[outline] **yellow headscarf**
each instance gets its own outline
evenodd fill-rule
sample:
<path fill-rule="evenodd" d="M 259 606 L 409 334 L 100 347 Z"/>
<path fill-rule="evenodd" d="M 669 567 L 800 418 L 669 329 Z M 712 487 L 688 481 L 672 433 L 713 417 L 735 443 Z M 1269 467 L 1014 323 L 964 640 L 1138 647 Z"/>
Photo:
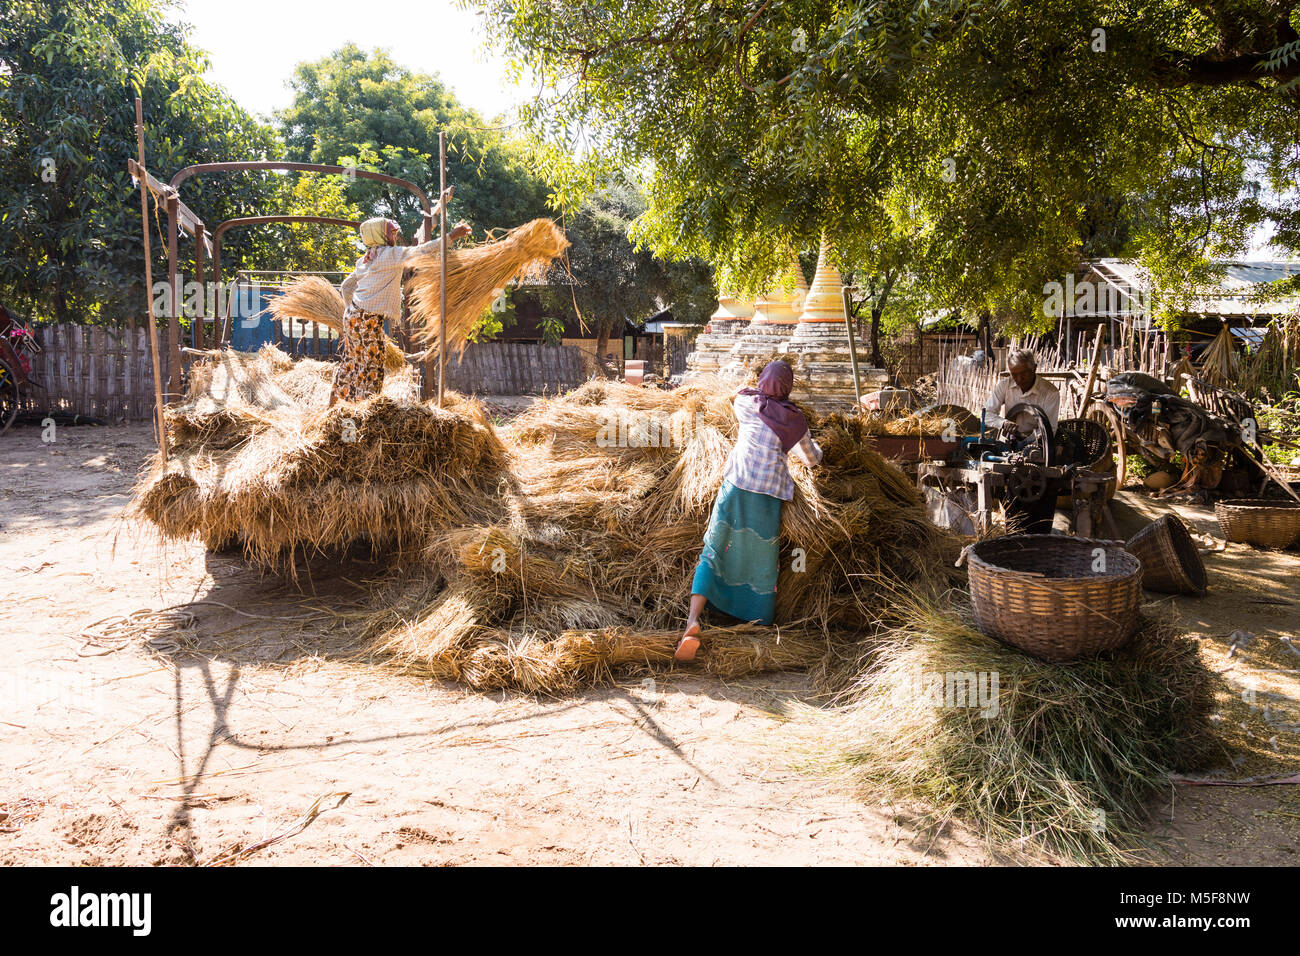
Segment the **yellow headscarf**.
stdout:
<path fill-rule="evenodd" d="M 390 219 L 378 217 L 365 220 L 359 227 L 360 236 L 364 244 L 368 247 L 382 246 L 389 245 L 389 226 L 399 228 L 397 223 Z"/>

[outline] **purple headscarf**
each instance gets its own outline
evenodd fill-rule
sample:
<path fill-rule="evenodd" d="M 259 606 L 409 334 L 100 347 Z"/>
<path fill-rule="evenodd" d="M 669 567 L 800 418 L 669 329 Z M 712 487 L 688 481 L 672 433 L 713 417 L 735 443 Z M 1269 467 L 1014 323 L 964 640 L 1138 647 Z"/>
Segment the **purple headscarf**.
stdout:
<path fill-rule="evenodd" d="M 782 451 L 788 453 L 803 437 L 808 430 L 808 424 L 804 415 L 788 397 L 793 383 L 793 371 L 785 361 L 773 361 L 768 364 L 760 375 L 757 388 L 743 388 L 739 394 L 756 396 L 758 400 L 758 412 L 761 419 L 775 432 L 781 443 Z"/>

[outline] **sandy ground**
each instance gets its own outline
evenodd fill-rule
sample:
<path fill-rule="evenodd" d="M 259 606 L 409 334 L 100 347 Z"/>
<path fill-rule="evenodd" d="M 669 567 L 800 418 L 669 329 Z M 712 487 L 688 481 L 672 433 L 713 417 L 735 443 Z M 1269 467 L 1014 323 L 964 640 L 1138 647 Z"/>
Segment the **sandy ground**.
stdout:
<path fill-rule="evenodd" d="M 198 545 L 160 547 L 118 521 L 138 469 L 153 446 L 147 426 L 64 429 L 48 444 L 37 428 L 15 429 L 0 438 L 0 571 L 6 578 L 0 670 L 0 864 L 519 864 L 983 864 L 999 858 L 959 828 L 917 833 L 904 809 L 860 803 L 842 784 L 799 772 L 781 738 L 781 711 L 813 693 L 803 674 L 772 675 L 729 684 L 678 672 L 555 701 L 409 679 L 353 659 L 319 630 L 326 613 L 355 601 L 373 564 L 317 571 L 299 589 L 245 570 L 233 556 L 206 556 Z M 1240 773 L 1300 771 L 1297 670 L 1278 637 L 1300 638 L 1300 555 L 1262 555 L 1233 545 L 1209 559 L 1216 593 L 1203 601 L 1164 601 L 1200 637 L 1209 663 L 1259 687 L 1255 702 L 1224 710 L 1249 751 Z M 1298 843 L 1297 787 L 1179 787 L 1153 813 L 1156 862 L 1293 864 Z M 188 628 L 163 628 L 155 640 L 88 640 L 82 632 L 106 618 L 179 607 Z M 1256 639 L 1229 658 L 1230 632 L 1249 629 Z M 1195 521 L 1214 523 L 1203 509 L 1182 509 Z M 1128 507 L 1120 520 L 1142 520 Z"/>

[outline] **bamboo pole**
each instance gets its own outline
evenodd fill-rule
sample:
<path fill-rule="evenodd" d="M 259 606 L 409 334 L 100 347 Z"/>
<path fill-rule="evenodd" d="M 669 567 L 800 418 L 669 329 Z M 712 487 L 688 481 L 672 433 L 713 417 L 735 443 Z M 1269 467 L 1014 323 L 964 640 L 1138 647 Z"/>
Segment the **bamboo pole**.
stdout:
<path fill-rule="evenodd" d="M 168 454 L 162 393 L 161 370 L 156 322 L 153 310 L 152 287 L 151 240 L 149 226 L 148 191 L 147 179 L 142 175 L 140 182 L 145 271 L 146 301 L 148 320 L 148 330 L 151 348 L 155 396 L 156 424 L 158 435 L 160 462 L 165 468 Z M 141 173 L 145 172 L 144 136 L 141 99 L 136 96 L 135 107 L 138 160 Z"/>
<path fill-rule="evenodd" d="M 1088 375 L 1084 389 L 1079 411 L 1079 416 L 1086 416 L 1087 406 L 1091 398 L 1099 367 L 1102 337 L 1105 329 L 1105 322 L 1098 325 Z"/>
<path fill-rule="evenodd" d="M 439 341 L 437 398 L 437 406 L 442 409 L 444 400 L 446 356 L 447 265 L 446 216 L 446 203 L 441 200 L 446 190 L 446 148 L 445 131 L 439 131 L 440 166 L 439 217 L 440 252 L 440 276 Z"/>
<path fill-rule="evenodd" d="M 181 291 L 178 263 L 179 201 L 174 190 L 165 199 L 164 205 L 167 212 L 168 232 L 167 238 L 169 299 L 168 314 L 168 349 L 171 369 L 169 373 L 168 396 L 179 399 L 184 365 L 181 353 L 181 333 L 179 319 Z"/>
<path fill-rule="evenodd" d="M 851 309 L 851 290 L 857 287 L 845 286 L 841 288 L 846 320 L 846 327 L 849 345 L 851 366 L 855 393 L 855 411 L 862 412 L 862 400 L 858 359 L 856 349 L 855 334 Z"/>

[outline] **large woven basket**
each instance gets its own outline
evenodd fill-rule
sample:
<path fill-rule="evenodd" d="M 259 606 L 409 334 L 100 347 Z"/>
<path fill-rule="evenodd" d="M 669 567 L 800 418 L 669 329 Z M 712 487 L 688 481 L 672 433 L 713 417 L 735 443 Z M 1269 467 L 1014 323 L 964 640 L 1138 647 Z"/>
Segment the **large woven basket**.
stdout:
<path fill-rule="evenodd" d="M 1258 548 L 1279 549 L 1290 547 L 1300 539 L 1300 503 L 1292 501 L 1257 499 L 1230 499 L 1217 502 L 1215 508 L 1216 517 L 1225 537 L 1230 541 L 1248 544 Z"/>
<path fill-rule="evenodd" d="M 1009 535 L 976 543 L 968 551 L 969 581 L 976 621 L 981 631 L 1049 661 L 1059 662 L 1123 646 L 1137 631 L 1142 575 L 1142 563 L 1117 543 L 1055 535 Z M 1099 556 L 1104 556 L 1104 570 L 1095 570 Z"/>
<path fill-rule="evenodd" d="M 1207 576 L 1204 563 L 1184 523 L 1175 515 L 1167 514 L 1147 525 L 1128 540 L 1124 548 L 1139 558 L 1143 571 L 1142 579 L 1143 587 L 1149 590 L 1168 593 L 1203 594 L 1207 589 Z"/>

